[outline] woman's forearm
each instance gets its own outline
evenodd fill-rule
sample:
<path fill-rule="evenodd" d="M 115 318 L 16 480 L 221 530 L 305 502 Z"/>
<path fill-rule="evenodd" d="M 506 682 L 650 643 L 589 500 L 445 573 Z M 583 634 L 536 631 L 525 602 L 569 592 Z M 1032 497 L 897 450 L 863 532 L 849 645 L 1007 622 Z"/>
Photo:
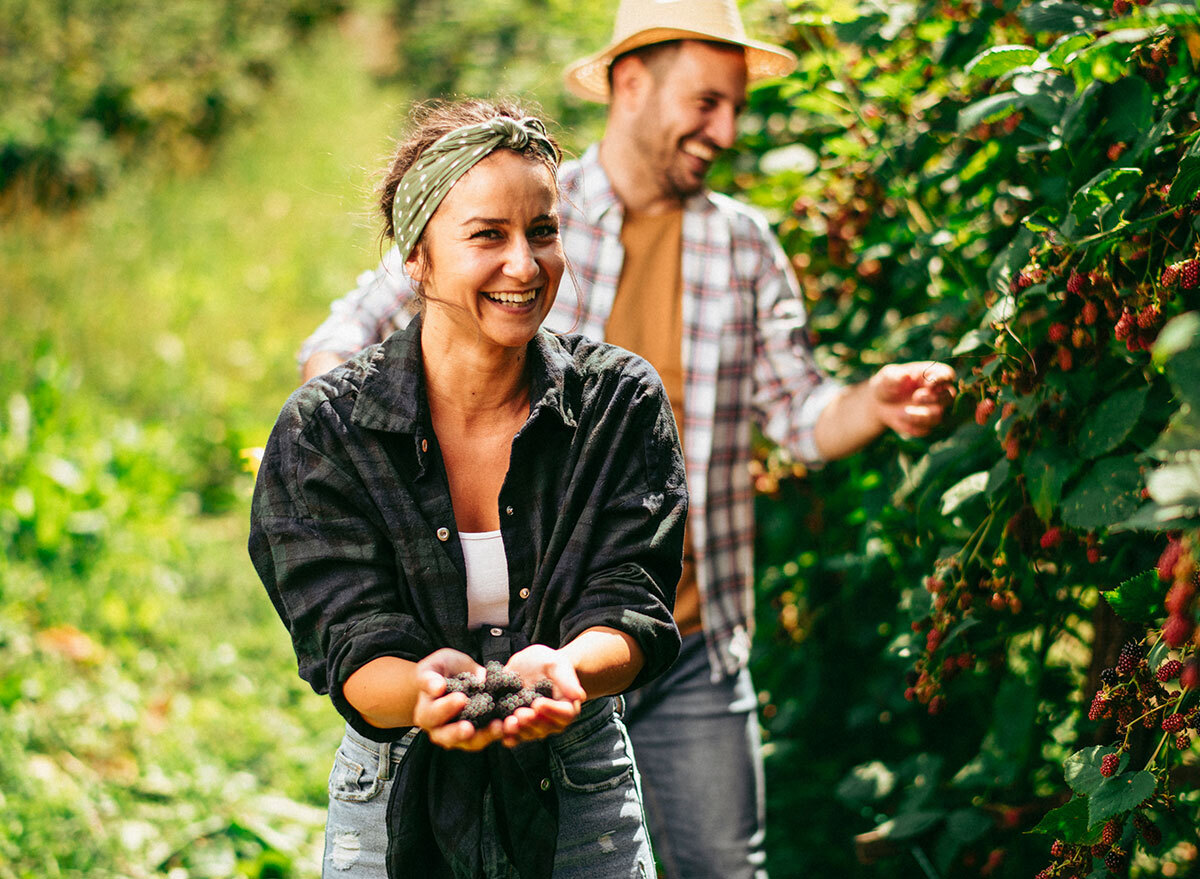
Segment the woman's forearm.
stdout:
<path fill-rule="evenodd" d="M 620 693 L 627 689 L 642 669 L 645 659 L 643 651 L 634 639 L 622 631 L 608 627 L 598 626 L 587 629 L 562 648 L 562 652 L 569 658 L 588 699 Z"/>
<path fill-rule="evenodd" d="M 356 709 L 367 723 L 377 728 L 391 728 L 412 726 L 414 722 L 413 715 L 418 695 L 417 664 L 398 657 L 386 656 L 373 660 L 352 673 L 343 687 L 343 694 L 352 707 Z"/>

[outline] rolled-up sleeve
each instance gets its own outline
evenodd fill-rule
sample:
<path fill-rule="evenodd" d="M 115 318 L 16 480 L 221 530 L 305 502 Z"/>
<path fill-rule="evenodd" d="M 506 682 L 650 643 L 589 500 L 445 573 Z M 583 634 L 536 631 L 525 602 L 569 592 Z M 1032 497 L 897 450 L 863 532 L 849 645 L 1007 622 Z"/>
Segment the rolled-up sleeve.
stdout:
<path fill-rule="evenodd" d="M 344 698 L 343 685 L 352 673 L 374 659 L 389 655 L 417 661 L 434 649 L 429 637 L 413 616 L 399 606 L 394 553 L 364 485 L 354 476 L 353 469 L 332 450 L 313 447 L 296 399 L 306 392 L 302 388 L 284 410 L 264 452 L 252 504 L 249 552 L 259 577 L 292 638 L 301 676 L 320 694 L 328 693 L 339 712 L 358 730 L 376 739 L 389 737 L 389 731 L 370 727 Z M 327 405 L 315 417 L 334 417 Z"/>

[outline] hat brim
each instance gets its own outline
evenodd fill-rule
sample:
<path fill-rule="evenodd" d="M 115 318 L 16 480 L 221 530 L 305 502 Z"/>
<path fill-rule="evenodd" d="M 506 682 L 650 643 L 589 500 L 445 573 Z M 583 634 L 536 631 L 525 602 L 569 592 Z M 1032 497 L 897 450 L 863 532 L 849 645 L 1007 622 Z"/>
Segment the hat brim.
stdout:
<path fill-rule="evenodd" d="M 797 58 L 792 52 L 782 47 L 759 41 L 733 39 L 691 30 L 668 28 L 651 28 L 639 32 L 592 55 L 572 63 L 564 69 L 564 81 L 568 91 L 580 98 L 599 103 L 609 103 L 608 70 L 613 60 L 620 55 L 643 46 L 676 40 L 696 40 L 725 43 L 743 47 L 745 51 L 748 81 L 752 82 L 766 78 L 787 75 L 797 67 Z"/>

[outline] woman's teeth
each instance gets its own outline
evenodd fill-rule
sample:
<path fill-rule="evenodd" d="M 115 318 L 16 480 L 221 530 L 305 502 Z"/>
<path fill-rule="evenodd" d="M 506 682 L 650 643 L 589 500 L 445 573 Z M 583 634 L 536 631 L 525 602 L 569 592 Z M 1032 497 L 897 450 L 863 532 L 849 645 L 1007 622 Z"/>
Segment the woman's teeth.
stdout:
<path fill-rule="evenodd" d="M 533 300 L 536 296 L 539 288 L 531 290 L 512 292 L 491 292 L 485 291 L 483 295 L 493 301 L 508 304 L 524 304 Z"/>

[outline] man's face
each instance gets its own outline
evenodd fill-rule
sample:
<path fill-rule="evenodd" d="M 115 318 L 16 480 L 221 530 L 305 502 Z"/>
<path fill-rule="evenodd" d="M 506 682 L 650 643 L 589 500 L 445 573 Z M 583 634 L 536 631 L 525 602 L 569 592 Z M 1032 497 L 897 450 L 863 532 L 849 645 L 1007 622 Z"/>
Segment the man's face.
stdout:
<path fill-rule="evenodd" d="M 633 136 L 641 153 L 665 195 L 683 200 L 699 191 L 713 161 L 721 151 L 731 147 L 736 137 L 736 119 L 745 106 L 747 75 L 743 49 L 684 40 L 677 53 L 667 59 L 655 78 L 650 95 L 638 113 Z"/>

